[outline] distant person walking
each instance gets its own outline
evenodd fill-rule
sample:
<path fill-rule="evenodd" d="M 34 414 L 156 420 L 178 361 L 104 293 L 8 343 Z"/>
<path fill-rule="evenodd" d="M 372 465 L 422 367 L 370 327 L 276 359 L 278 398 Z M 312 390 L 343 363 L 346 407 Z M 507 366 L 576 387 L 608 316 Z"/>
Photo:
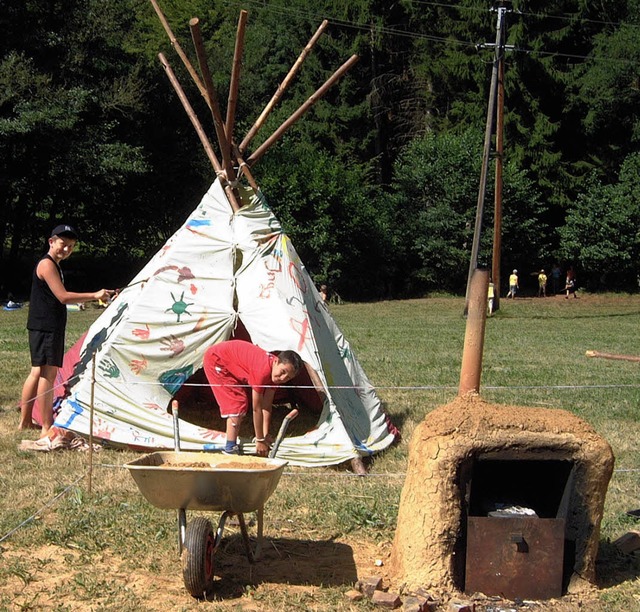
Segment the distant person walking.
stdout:
<path fill-rule="evenodd" d="M 512 273 L 509 277 L 509 291 L 506 297 L 514 299 L 519 288 L 518 273 L 517 269 L 514 269 Z"/>
<path fill-rule="evenodd" d="M 77 239 L 76 231 L 70 225 L 60 225 L 54 228 L 48 241 L 49 250 L 38 262 L 33 273 L 27 325 L 32 368 L 22 388 L 20 429 L 33 428 L 32 413 L 35 400 L 39 399 L 42 433 L 43 437 L 53 424 L 53 389 L 58 369 L 62 366 L 65 344 L 65 335 L 67 316 L 67 304 L 82 304 L 88 301 L 106 300 L 112 292 L 105 289 L 92 293 L 79 293 L 67 291 L 64 286 L 64 278 L 59 264 L 71 255 L 76 245 Z"/>
<path fill-rule="evenodd" d="M 577 298 L 577 291 L 575 271 L 574 271 L 573 267 L 569 267 L 567 271 L 565 286 L 564 290 L 566 291 L 565 299 L 568 299 L 571 294 L 575 298 Z"/>
<path fill-rule="evenodd" d="M 539 286 L 538 297 L 546 297 L 547 277 L 543 268 L 538 275 L 538 284 Z"/>

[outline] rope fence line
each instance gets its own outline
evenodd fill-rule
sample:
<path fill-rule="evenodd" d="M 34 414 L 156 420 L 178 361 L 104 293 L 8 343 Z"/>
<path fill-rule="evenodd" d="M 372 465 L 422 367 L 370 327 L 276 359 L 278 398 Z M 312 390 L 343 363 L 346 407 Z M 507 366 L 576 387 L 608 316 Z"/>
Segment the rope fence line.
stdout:
<path fill-rule="evenodd" d="M 39 509 L 29 517 L 23 521 L 0 538 L 0 544 L 10 537 L 20 529 L 34 520 L 39 517 L 42 512 L 64 496 L 81 480 L 86 476 L 88 472 L 85 472 L 70 484 L 62 491 L 48 501 Z"/>
<path fill-rule="evenodd" d="M 506 386 L 496 385 L 482 385 L 481 390 L 495 391 L 514 390 L 573 390 L 614 389 L 640 389 L 640 384 L 611 384 L 577 385 L 510 385 Z M 381 385 L 373 387 L 366 387 L 358 385 L 328 385 L 322 389 L 333 390 L 352 390 L 361 391 L 371 388 L 375 391 L 383 390 L 388 391 L 457 391 L 460 385 Z M 238 384 L 234 385 L 201 383 L 183 383 L 180 388 L 187 387 L 201 387 L 206 388 L 231 386 L 241 388 L 251 388 L 251 385 Z M 314 385 L 262 385 L 267 389 L 273 388 L 285 390 L 305 389 L 310 390 L 318 390 Z M 164 386 L 161 382 L 131 381 L 126 385 L 157 386 Z M 9 407 L 0 409 L 0 412 L 20 410 L 20 403 Z M 68 385 L 69 380 L 53 386 L 53 392 Z M 95 380 L 97 385 L 106 386 L 101 381 Z M 43 393 L 36 396 L 33 401 L 37 400 L 45 394 Z"/>
<path fill-rule="evenodd" d="M 16 404 L 7 408 L 1 408 L 0 411 L 4 412 L 8 412 L 18 410 L 20 410 L 21 406 L 20 404 Z M 70 381 L 66 381 L 59 384 L 54 384 L 52 390 L 54 394 L 55 399 L 55 392 L 60 389 L 67 385 Z M 32 400 L 34 403 L 49 392 L 44 392 L 35 396 Z"/>

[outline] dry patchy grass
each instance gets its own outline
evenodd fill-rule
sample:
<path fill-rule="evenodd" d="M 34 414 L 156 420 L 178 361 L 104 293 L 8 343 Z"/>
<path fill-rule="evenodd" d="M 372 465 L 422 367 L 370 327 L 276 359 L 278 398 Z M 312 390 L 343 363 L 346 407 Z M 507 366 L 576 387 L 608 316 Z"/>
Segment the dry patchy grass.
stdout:
<path fill-rule="evenodd" d="M 262 563 L 249 565 L 236 530 L 231 527 L 216 558 L 218 577 L 215 601 L 196 601 L 186 593 L 181 578 L 175 513 L 149 506 L 122 465 L 137 455 L 133 452 L 105 449 L 95 456 L 91 493 L 87 492 L 87 455 L 82 453 L 23 453 L 16 450 L 21 438 L 37 435 L 17 431 L 15 406 L 29 363 L 23 312 L 2 313 L 0 392 L 0 447 L 2 499 L 0 503 L 0 609 L 17 610 L 295 610 L 368 610 L 370 602 L 348 602 L 344 595 L 357 579 L 382 571 L 374 562 L 386 559 L 393 536 L 411 432 L 430 410 L 449 401 L 456 395 L 465 324 L 460 298 L 439 297 L 421 300 L 330 306 L 395 423 L 403 432 L 403 441 L 371 460 L 369 478 L 355 478 L 344 468 L 288 469 L 266 507 L 265 528 L 269 541 Z M 541 609 L 639 609 L 638 561 L 634 555 L 621 555 L 610 543 L 638 523 L 625 512 L 640 505 L 638 387 L 638 363 L 585 358 L 586 349 L 638 355 L 637 331 L 640 323 L 640 296 L 582 296 L 579 301 L 557 298 L 502 301 L 502 309 L 487 322 L 481 392 L 490 402 L 569 409 L 587 420 L 613 445 L 617 465 L 607 497 L 598 570 L 600 589 L 580 600 L 571 597 L 530 607 Z M 70 313 L 69 344 L 85 330 L 98 311 Z M 478 610 L 488 610 L 495 602 L 478 601 Z"/>

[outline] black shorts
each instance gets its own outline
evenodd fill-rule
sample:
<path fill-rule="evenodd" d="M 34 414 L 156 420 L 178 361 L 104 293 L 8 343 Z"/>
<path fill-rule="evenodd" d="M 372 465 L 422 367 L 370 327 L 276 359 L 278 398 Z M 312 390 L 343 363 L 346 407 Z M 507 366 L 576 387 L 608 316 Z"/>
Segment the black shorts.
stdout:
<path fill-rule="evenodd" d="M 64 332 L 54 331 L 29 330 L 29 341 L 31 357 L 31 363 L 33 367 L 48 365 L 59 367 L 62 366 L 64 354 L 64 344 L 65 336 Z"/>

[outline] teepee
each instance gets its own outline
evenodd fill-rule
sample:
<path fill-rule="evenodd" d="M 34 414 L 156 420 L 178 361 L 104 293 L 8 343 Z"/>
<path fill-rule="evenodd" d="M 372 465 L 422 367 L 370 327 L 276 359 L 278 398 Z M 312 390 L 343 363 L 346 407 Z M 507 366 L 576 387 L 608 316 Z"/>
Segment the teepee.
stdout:
<path fill-rule="evenodd" d="M 223 122 L 199 41 L 196 19 L 190 24 L 205 84 L 190 70 L 212 111 L 223 161 L 219 163 L 164 56 L 161 60 L 209 155 L 218 177 L 185 222 L 90 327 L 83 341 L 54 425 L 116 444 L 141 449 L 172 448 L 174 444 L 173 419 L 169 409 L 172 400 L 200 369 L 206 348 L 239 335 L 268 351 L 291 350 L 298 352 L 307 366 L 304 379 L 320 407 L 317 424 L 304 434 L 285 438 L 277 455 L 297 465 L 331 465 L 373 454 L 389 446 L 398 433 L 385 415 L 380 401 L 292 245 L 247 168 L 266 151 L 264 144 L 245 163 L 241 153 L 264 120 L 265 112 L 239 147 L 229 138 L 232 115 Z M 216 450 L 224 446 L 224 432 L 180 420 L 180 442 L 183 449 Z M 189 69 L 189 64 L 155 1 L 151 0 L 172 42 Z M 242 12 L 237 40 L 241 42 L 246 14 Z M 325 26 L 325 21 L 303 53 L 303 57 Z M 347 63 L 331 78 L 335 81 L 348 68 Z M 246 452 L 251 452 L 251 441 L 242 439 Z M 239 78 L 234 70 L 231 86 Z M 241 184 L 239 174 L 250 184 Z"/>

